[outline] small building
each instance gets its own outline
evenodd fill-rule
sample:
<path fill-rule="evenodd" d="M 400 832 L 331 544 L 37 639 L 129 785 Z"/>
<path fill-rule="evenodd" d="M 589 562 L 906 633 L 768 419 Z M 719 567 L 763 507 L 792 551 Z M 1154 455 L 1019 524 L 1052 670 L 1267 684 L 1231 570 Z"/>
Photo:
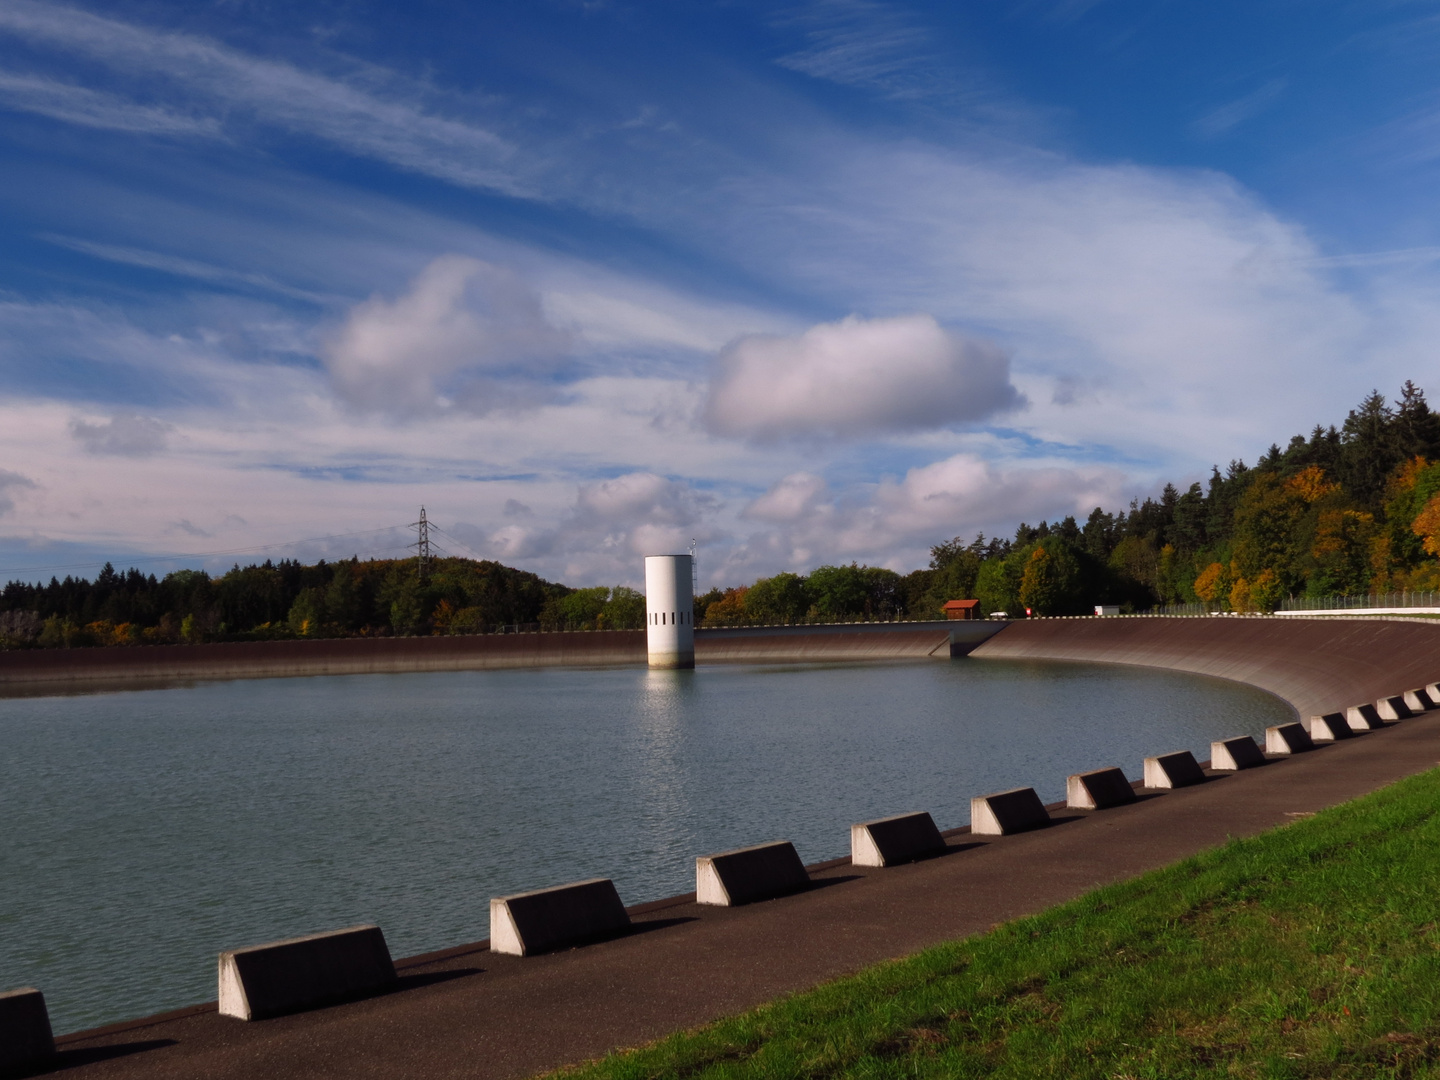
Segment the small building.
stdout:
<path fill-rule="evenodd" d="M 1094 616 L 1117 616 L 1121 613 L 1119 605 L 1094 605 Z"/>
<path fill-rule="evenodd" d="M 979 601 L 975 599 L 968 599 L 964 600 L 950 600 L 943 605 L 942 610 L 948 620 L 967 620 L 979 618 Z"/>

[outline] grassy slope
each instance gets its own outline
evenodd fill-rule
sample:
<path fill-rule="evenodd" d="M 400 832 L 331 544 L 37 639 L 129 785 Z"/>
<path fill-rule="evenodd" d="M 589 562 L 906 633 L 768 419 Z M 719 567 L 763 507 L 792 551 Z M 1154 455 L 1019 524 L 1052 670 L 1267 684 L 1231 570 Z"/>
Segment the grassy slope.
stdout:
<path fill-rule="evenodd" d="M 971 939 L 937 947 L 703 1028 L 572 1071 L 585 1078 L 720 1077 L 1309 1077 L 1440 1076 L 1440 771 L 1432 771 L 1336 809 L 1210 852 Z"/>

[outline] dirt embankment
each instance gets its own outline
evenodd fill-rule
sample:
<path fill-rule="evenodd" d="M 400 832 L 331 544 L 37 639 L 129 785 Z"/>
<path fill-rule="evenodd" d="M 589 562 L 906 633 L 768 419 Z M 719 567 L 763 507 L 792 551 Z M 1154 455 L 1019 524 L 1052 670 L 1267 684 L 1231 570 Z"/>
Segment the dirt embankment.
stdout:
<path fill-rule="evenodd" d="M 1343 618 L 1138 617 L 1055 619 L 1016 622 L 972 651 L 976 658 L 1035 659 L 1131 664 L 1207 674 L 1254 685 L 1287 700 L 1302 718 L 1397 694 L 1440 679 L 1440 624 Z"/>

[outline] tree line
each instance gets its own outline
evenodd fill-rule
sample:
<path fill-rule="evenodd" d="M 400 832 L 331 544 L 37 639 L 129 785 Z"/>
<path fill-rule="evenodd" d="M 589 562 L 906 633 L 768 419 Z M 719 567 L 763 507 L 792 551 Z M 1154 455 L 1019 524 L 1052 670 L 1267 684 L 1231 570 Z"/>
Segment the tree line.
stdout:
<path fill-rule="evenodd" d="M 422 579 L 416 559 L 303 563 L 291 559 L 235 568 L 215 578 L 200 570 L 179 570 L 159 578 L 134 569 L 119 573 L 108 563 L 93 581 L 69 576 L 40 585 L 11 581 L 0 594 L 0 648 L 158 644 L 333 637 L 488 633 L 509 628 L 540 629 L 640 628 L 644 623 L 644 596 L 628 588 L 572 589 L 496 562 L 454 558 L 434 559 Z"/>
<path fill-rule="evenodd" d="M 976 598 L 984 612 L 1083 614 L 1102 602 L 1136 612 L 1173 604 L 1198 604 L 1215 611 L 1273 611 L 1283 598 L 1440 589 L 1440 421 L 1419 388 L 1407 381 L 1394 403 L 1373 391 L 1338 426 L 1320 427 L 1267 450 L 1251 467 L 1238 459 L 1183 491 L 1168 483 L 1160 494 L 1113 513 L 1097 507 L 1086 518 L 1018 525 L 1013 539 L 956 537 L 933 546 L 928 567 L 904 575 L 870 565 L 822 566 L 804 575 L 787 572 L 695 597 L 696 623 L 711 626 L 938 617 L 947 599 Z M 324 637 L 487 633 L 508 628 L 557 630 L 634 629 L 644 627 L 644 596 L 627 587 L 574 589 L 498 563 L 456 558 L 434 559 L 425 575 L 414 559 L 302 563 L 292 559 L 234 568 L 217 578 L 199 570 L 180 570 L 161 577 L 106 566 L 94 580 L 71 577 L 38 585 L 12 581 L 0 593 L 0 649 Z"/>

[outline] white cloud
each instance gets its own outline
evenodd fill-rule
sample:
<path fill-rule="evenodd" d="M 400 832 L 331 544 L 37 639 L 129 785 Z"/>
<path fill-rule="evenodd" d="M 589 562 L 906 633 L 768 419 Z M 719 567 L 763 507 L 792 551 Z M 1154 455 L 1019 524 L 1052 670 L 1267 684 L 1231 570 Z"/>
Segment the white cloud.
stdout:
<path fill-rule="evenodd" d="M 0 72 L 0 103 L 13 110 L 34 113 L 48 118 L 82 126 L 138 134 L 214 138 L 222 134 L 221 125 L 215 117 L 196 116 L 158 106 L 142 104 L 127 98 L 41 77 Z"/>
<path fill-rule="evenodd" d="M 1020 520 L 1056 519 L 1072 514 L 1083 518 L 1095 505 L 1119 508 L 1127 501 L 1128 485 L 1123 473 L 1114 468 L 1061 465 L 999 465 L 967 452 L 908 471 L 902 481 L 879 484 L 871 504 L 852 526 L 848 542 L 868 545 L 871 550 L 883 550 L 884 545 L 905 539 L 916 540 L 985 530 L 991 533 L 1012 530 Z"/>
<path fill-rule="evenodd" d="M 539 297 L 510 270 L 462 255 L 437 258 L 414 280 L 408 293 L 392 301 L 376 296 L 356 306 L 322 350 L 325 364 L 341 396 L 360 409 L 403 415 L 427 415 L 452 404 L 475 413 L 532 402 L 546 396 L 533 377 L 551 372 L 570 344 L 569 337 L 546 321 Z"/>
<path fill-rule="evenodd" d="M 828 493 L 828 485 L 822 477 L 809 473 L 800 472 L 784 477 L 764 494 L 751 502 L 741 513 L 744 518 L 773 523 L 792 523 L 814 513 L 820 500 Z"/>
<path fill-rule="evenodd" d="M 569 506 L 552 513 L 549 524 L 507 524 L 489 531 L 472 524 L 455 525 L 453 531 L 472 547 L 502 561 L 508 559 L 543 568 L 541 572 L 568 582 L 637 584 L 643 577 L 643 559 L 646 555 L 687 550 L 692 538 L 711 539 L 719 534 L 712 522 L 722 508 L 719 500 L 685 481 L 670 479 L 653 472 L 641 471 L 579 485 Z M 515 516 L 507 506 L 505 516 L 531 518 L 529 511 Z"/>
<path fill-rule="evenodd" d="M 714 239 L 751 272 L 852 310 L 918 310 L 1011 350 L 1013 382 L 1032 405 L 1004 422 L 1047 446 L 1082 447 L 1155 474 L 1191 471 L 1262 448 L 1279 436 L 1339 417 L 1374 384 L 1394 386 L 1421 370 L 1431 328 L 1423 303 L 1437 293 L 1436 275 L 1424 266 L 1387 281 L 1340 279 L 1313 260 L 1323 252 L 1301 224 L 1285 219 L 1228 177 L 1213 172 L 1086 164 L 1012 145 L 1009 153 L 857 139 L 818 144 L 804 171 L 752 190 L 716 223 Z M 1090 391 L 1080 406 L 1055 401 L 1056 378 L 1074 377 Z"/>
<path fill-rule="evenodd" d="M 1019 521 L 1058 520 L 1070 514 L 1082 519 L 1097 505 L 1119 509 L 1136 492 L 1123 473 L 1113 469 L 1063 465 L 997 465 L 967 452 L 909 470 L 902 478 L 886 480 L 868 490 L 851 489 L 836 495 L 822 478 L 805 472 L 787 476 L 741 511 L 741 518 L 769 526 L 725 550 L 719 571 L 732 584 L 783 569 L 801 571 L 822 564 L 867 561 L 904 572 L 924 565 L 930 545 L 957 535 L 1010 535 Z"/>
<path fill-rule="evenodd" d="M 1192 126 L 1202 137 L 1213 138 L 1223 135 L 1266 109 L 1282 95 L 1288 86 L 1288 79 L 1277 78 L 1269 81 L 1253 92 L 1210 111 L 1196 120 Z"/>
<path fill-rule="evenodd" d="M 32 480 L 22 474 L 8 470 L 0 469 L 0 515 L 7 514 L 14 510 L 15 504 L 11 493 L 21 489 L 32 489 L 36 486 Z"/>
<path fill-rule="evenodd" d="M 153 455 L 165 449 L 173 426 L 153 418 L 122 412 L 104 421 L 92 422 L 73 417 L 69 424 L 70 434 L 90 454 L 142 457 Z"/>
<path fill-rule="evenodd" d="M 941 327 L 931 315 L 911 315 L 867 320 L 852 315 L 836 323 L 816 325 L 797 337 L 750 335 L 732 343 L 716 360 L 705 411 L 706 424 L 717 433 L 766 440 L 817 435 L 852 438 L 984 419 L 1023 403 L 1009 380 L 1009 360 L 1004 351 L 992 344 L 960 336 Z"/>
<path fill-rule="evenodd" d="M 784 56 L 777 61 L 781 66 L 817 78 L 845 85 L 874 89 L 894 98 L 920 97 L 935 89 L 937 67 L 929 34 L 890 7 L 867 0 L 814 0 L 801 13 L 782 18 L 779 25 L 798 24 L 805 29 L 808 47 Z"/>
<path fill-rule="evenodd" d="M 284 284 L 267 275 L 234 270 L 164 253 L 118 245 L 103 244 L 67 236 L 49 235 L 41 238 L 51 243 L 101 260 L 153 270 L 172 275 L 216 284 L 251 288 L 313 303 L 326 303 L 329 298 Z"/>
<path fill-rule="evenodd" d="M 533 194 L 514 146 L 494 132 L 472 123 L 442 117 L 422 105 L 423 90 L 374 69 L 350 78 L 321 76 L 282 62 L 256 57 L 208 39 L 182 33 L 153 30 L 64 6 L 24 0 L 9 0 L 0 7 L 0 30 L 30 43 L 84 56 L 122 74 L 154 80 L 147 93 L 176 87 L 188 103 L 185 113 L 114 91 L 99 93 L 31 76 L 11 76 L 0 84 L 0 103 L 74 123 L 123 131 L 211 137 L 246 120 L 328 142 L 342 150 L 466 187 L 489 189 L 520 196 Z M 388 82 L 389 97 L 377 91 L 375 84 Z"/>

